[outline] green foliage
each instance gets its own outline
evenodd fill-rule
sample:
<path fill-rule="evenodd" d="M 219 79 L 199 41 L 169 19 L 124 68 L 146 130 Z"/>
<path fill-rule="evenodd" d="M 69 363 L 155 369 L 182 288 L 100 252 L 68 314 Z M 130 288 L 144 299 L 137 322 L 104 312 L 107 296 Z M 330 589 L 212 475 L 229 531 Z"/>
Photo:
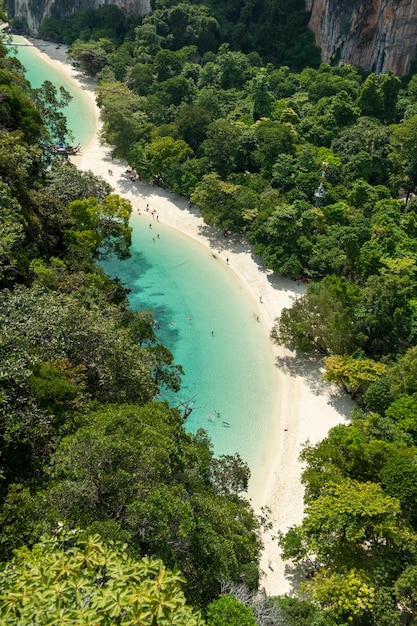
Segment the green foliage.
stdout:
<path fill-rule="evenodd" d="M 338 483 L 347 477 L 359 481 L 370 481 L 379 476 L 385 465 L 398 455 L 407 453 L 405 444 L 396 441 L 401 439 L 390 421 L 374 414 L 364 416 L 359 411 L 359 416 L 355 414 L 353 425 L 340 425 L 332 429 L 326 438 L 315 446 L 305 445 L 300 457 L 307 466 L 303 473 L 302 480 L 305 485 L 305 500 L 310 501 L 315 499 L 325 491 L 328 482 Z M 388 438 L 395 441 L 389 444 Z"/>
<path fill-rule="evenodd" d="M 154 68 L 158 82 L 162 82 L 175 76 L 178 76 L 182 68 L 182 64 L 179 55 L 172 51 L 163 49 L 156 54 L 154 61 Z"/>
<path fill-rule="evenodd" d="M 333 353 L 342 355 L 351 352 L 355 344 L 354 312 L 360 297 L 360 289 L 342 278 L 327 277 L 319 283 L 309 285 L 307 293 L 296 300 L 291 309 L 284 309 L 271 334 L 272 338 L 278 343 L 292 346 L 305 351 L 316 350 L 325 354 Z"/>
<path fill-rule="evenodd" d="M 213 481 L 217 492 L 226 495 L 232 495 L 238 493 L 247 492 L 250 475 L 250 471 L 248 465 L 243 461 L 239 455 L 223 455 L 222 457 L 213 459 Z"/>
<path fill-rule="evenodd" d="M 400 394 L 396 398 L 385 411 L 386 416 L 392 419 L 398 426 L 402 430 L 408 433 L 412 436 L 414 441 L 416 441 L 417 435 L 417 394 L 410 395 Z"/>
<path fill-rule="evenodd" d="M 392 597 L 385 587 L 393 585 L 398 575 L 408 564 L 410 558 L 415 559 L 415 533 L 404 523 L 399 501 L 385 494 L 379 485 L 369 482 L 361 482 L 344 479 L 336 484 L 328 477 L 327 485 L 321 495 L 310 501 L 306 509 L 306 516 L 300 526 L 290 529 L 280 541 L 284 556 L 314 564 L 316 570 L 313 577 L 303 584 L 301 592 L 332 616 L 338 624 L 340 620 L 362 626 L 379 623 L 390 624 L 399 623 L 399 614 Z"/>
<path fill-rule="evenodd" d="M 16 200 L 12 195 L 10 189 L 5 183 L 0 183 L 0 222 L 1 226 L 0 245 L 0 280 L 4 280 L 6 276 L 13 274 L 17 263 L 17 254 L 19 246 L 24 238 L 24 228 L 23 217 L 21 214 L 20 208 Z"/>
<path fill-rule="evenodd" d="M 308 504 L 305 518 L 295 532 L 302 540 L 298 551 L 298 558 L 304 558 L 309 554 L 315 553 L 319 561 L 326 565 L 348 565 L 354 563 L 359 554 L 372 556 L 373 552 L 379 553 L 381 541 L 385 544 L 387 554 L 393 546 L 399 547 L 408 542 L 411 547 L 412 537 L 406 528 L 401 529 L 396 522 L 401 514 L 398 500 L 385 495 L 379 485 L 370 482 L 364 483 L 345 479 L 337 484 L 329 482 L 323 494 Z M 288 555 L 285 538 L 282 542 L 284 549 L 283 556 Z"/>
<path fill-rule="evenodd" d="M 86 43 L 84 43 L 78 40 L 73 43 L 68 51 L 68 55 L 82 66 L 88 75 L 96 77 L 108 62 L 109 54 L 112 50 L 111 42 L 105 40 L 93 41 Z"/>
<path fill-rule="evenodd" d="M 325 612 L 320 611 L 314 604 L 308 601 L 286 596 L 282 596 L 274 599 L 283 612 L 286 622 L 290 626 L 335 626 L 336 622 Z"/>
<path fill-rule="evenodd" d="M 35 172 L 39 171 L 39 164 L 41 157 L 41 151 L 37 146 L 27 145 L 26 140 L 20 131 L 10 132 L 0 131 L 0 171 L 2 176 L 9 186 L 14 188 L 13 195 L 17 201 L 27 197 L 27 185 L 31 185 L 36 176 Z M 24 217 L 25 212 L 21 211 Z"/>
<path fill-rule="evenodd" d="M 61 363 L 53 365 L 49 363 L 39 363 L 34 366 L 32 376 L 29 378 L 28 383 L 39 404 L 42 408 L 46 408 L 55 415 L 59 415 L 60 411 L 76 400 L 79 395 L 81 390 L 75 381 L 71 380 L 70 373 L 66 371 Z"/>
<path fill-rule="evenodd" d="M 370 616 L 375 604 L 375 590 L 366 580 L 362 572 L 351 569 L 341 574 L 322 572 L 316 574 L 313 581 L 304 584 L 305 588 L 311 589 L 312 597 L 317 604 L 339 623 L 347 623 L 360 625 L 369 623 Z"/>
<path fill-rule="evenodd" d="M 396 115 L 396 109 L 398 94 L 401 87 L 401 80 L 391 72 L 387 74 L 378 75 L 374 74 L 370 74 L 361 87 L 358 98 L 358 104 L 362 115 L 377 118 L 389 122 L 395 121 Z"/>
<path fill-rule="evenodd" d="M 379 118 L 383 117 L 384 111 L 384 97 L 380 82 L 375 74 L 370 74 L 362 85 L 358 99 L 358 103 L 362 115 L 366 116 Z"/>
<path fill-rule="evenodd" d="M 81 171 L 68 161 L 61 161 L 53 165 L 53 169 L 49 172 L 48 183 L 48 189 L 53 195 L 57 197 L 66 205 L 76 200 L 84 200 L 93 197 L 100 201 L 104 201 L 105 197 L 109 196 L 112 190 L 110 185 L 103 179 L 92 174 L 92 171 Z"/>
<path fill-rule="evenodd" d="M 151 174 L 161 177 L 162 184 L 180 190 L 181 184 L 182 166 L 193 154 L 192 150 L 185 141 L 180 139 L 176 140 L 171 137 L 161 137 L 153 140 L 147 147 L 145 153 L 145 157 L 149 164 Z"/>
<path fill-rule="evenodd" d="M 391 170 L 391 163 L 389 158 L 390 144 L 390 135 L 388 129 L 375 119 L 367 117 L 360 117 L 355 125 L 347 127 L 341 130 L 331 143 L 332 150 L 342 158 L 345 174 L 351 182 L 361 177 L 374 185 L 387 183 Z M 366 156 L 368 163 L 366 170 L 363 162 Z"/>
<path fill-rule="evenodd" d="M 112 81 L 102 81 L 97 90 L 97 100 L 103 120 L 102 137 L 109 144 L 114 146 L 113 156 L 126 158 L 135 143 L 144 138 L 148 138 L 151 126 L 146 112 L 142 110 L 142 102 L 141 98 L 129 90 L 125 85 Z"/>
<path fill-rule="evenodd" d="M 294 135 L 291 130 L 287 125 L 268 120 L 260 120 L 256 126 L 256 135 L 258 146 L 255 155 L 263 164 L 264 174 L 270 177 L 273 165 L 282 153 L 290 154 L 294 152 L 293 144 L 295 140 Z"/>
<path fill-rule="evenodd" d="M 242 133 L 242 129 L 235 124 L 226 120 L 217 120 L 208 125 L 206 133 L 207 137 L 203 142 L 201 148 L 204 154 L 210 161 L 214 170 L 223 178 L 227 178 L 236 168 L 237 162 L 237 154 L 240 147 L 240 140 Z"/>
<path fill-rule="evenodd" d="M 306 28 L 308 17 L 303 3 L 298 1 L 289 4 L 281 1 L 271 3 L 262 1 L 258 6 L 238 1 L 225 4 L 217 0 L 209 0 L 206 4 L 212 7 L 220 23 L 223 32 L 234 47 L 243 49 L 245 53 L 256 50 L 265 61 L 269 61 L 299 69 L 305 66 L 317 66 L 319 62 L 319 50 L 315 47 L 312 35 Z"/>
<path fill-rule="evenodd" d="M 341 425 L 331 430 L 327 438 L 315 446 L 306 446 L 300 458 L 306 465 L 302 480 L 306 486 L 306 513 L 302 524 L 291 529 L 280 540 L 284 557 L 301 561 L 310 569 L 314 567 L 314 576 L 302 585 L 302 594 L 316 604 L 335 620 L 366 626 L 370 624 L 398 625 L 400 621 L 400 610 L 393 597 L 395 581 L 415 558 L 415 449 L 407 447 L 408 440 L 402 439 L 401 431 L 387 418 L 356 411 L 351 425 Z"/>
<path fill-rule="evenodd" d="M 209 12 L 206 6 L 198 3 L 192 4 L 188 2 L 178 2 L 168 6 L 163 3 L 156 3 L 155 10 L 143 19 L 143 25 L 136 30 L 136 36 L 140 46 L 148 43 L 146 36 L 150 26 L 154 27 L 156 33 L 161 39 L 161 46 L 177 50 L 185 46 L 196 45 L 201 55 L 210 50 L 215 50 L 219 44 L 220 36 L 218 21 Z"/>
<path fill-rule="evenodd" d="M 369 385 L 364 394 L 364 399 L 367 409 L 382 414 L 384 414 L 386 410 L 393 400 L 393 395 L 390 388 L 391 384 L 389 378 L 386 376 L 382 376 Z"/>
<path fill-rule="evenodd" d="M 131 405 L 114 405 L 88 415 L 88 424 L 62 440 L 53 458 L 50 469 L 51 483 L 39 501 L 49 512 L 50 524 L 64 516 L 73 525 L 84 526 L 112 519 L 132 536 L 132 543 L 140 553 L 158 554 L 169 565 L 179 564 L 186 577 L 188 594 L 200 602 L 210 600 L 218 593 L 218 580 L 238 580 L 248 566 L 257 566 L 259 555 L 258 523 L 247 502 L 237 496 L 245 486 L 229 479 L 228 493 L 220 481 L 222 458 L 216 464 L 211 461 L 211 453 L 206 440 L 184 433 L 181 414 L 164 403 L 152 403 L 141 408 Z M 233 471 L 237 475 L 245 475 L 247 468 L 235 458 Z M 227 478 L 231 460 L 226 458 L 224 474 Z"/>
<path fill-rule="evenodd" d="M 178 387 L 178 378 L 182 370 L 172 363 L 172 357 L 167 350 L 152 350 L 154 339 L 150 318 L 139 314 L 128 313 L 122 305 L 111 305 L 104 294 L 94 300 L 94 286 L 90 283 L 89 290 L 82 287 L 79 292 L 59 294 L 40 288 L 15 290 L 11 293 L 3 291 L 0 299 L 1 323 L 0 352 L 1 372 L 0 387 L 2 396 L 1 411 L 1 446 L 2 466 L 8 483 L 30 478 L 41 471 L 40 463 L 48 458 L 56 445 L 57 433 L 71 432 L 79 421 L 78 412 L 84 413 L 90 401 L 109 402 L 133 401 L 143 404 L 154 398 L 161 385 Z"/>
<path fill-rule="evenodd" d="M 212 114 L 204 108 L 191 104 L 184 104 L 178 108 L 178 112 L 176 120 L 176 124 L 182 137 L 193 150 L 196 150 L 206 137 L 207 133 L 207 129 L 212 119 Z"/>
<path fill-rule="evenodd" d="M 40 111 L 43 122 L 49 133 L 49 140 L 54 145 L 66 145 L 71 142 L 72 136 L 67 127 L 67 121 L 65 116 L 60 110 L 68 105 L 72 97 L 62 86 L 58 89 L 49 81 L 45 81 L 41 87 L 32 91 L 32 97 L 38 110 Z"/>
<path fill-rule="evenodd" d="M 207 223 L 213 223 L 223 228 L 238 229 L 241 222 L 242 218 L 235 201 L 239 187 L 233 183 L 223 182 L 217 174 L 213 173 L 204 176 L 201 183 L 197 185 L 194 192 L 191 196 L 191 200 L 200 206 L 203 215 Z"/>
<path fill-rule="evenodd" d="M 131 242 L 131 236 L 132 228 L 128 225 L 132 208 L 129 201 L 113 194 L 106 196 L 102 202 L 92 196 L 85 200 L 76 200 L 70 203 L 68 208 L 72 226 L 68 233 L 69 246 L 74 245 L 81 250 L 85 247 L 94 258 L 103 258 L 114 254 L 117 258 L 124 259 L 130 255 L 129 249 Z"/>
<path fill-rule="evenodd" d="M 408 194 L 415 191 L 417 183 L 417 171 L 415 162 L 416 150 L 415 141 L 417 129 L 417 114 L 404 120 L 399 124 L 392 125 L 390 129 L 391 133 L 392 157 L 396 168 L 400 183 L 404 186 Z"/>
<path fill-rule="evenodd" d="M 42 138 L 45 132 L 40 111 L 36 107 L 31 101 L 28 93 L 28 89 L 24 89 L 24 84 L 22 79 L 17 72 L 14 73 L 8 69 L 1 72 L 0 89 L 0 118 L 1 120 L 0 127 L 2 131 L 6 130 L 9 133 L 17 130 L 25 139 L 29 143 L 34 143 Z"/>
<path fill-rule="evenodd" d="M 11 484 L 2 502 L 0 509 L 0 525 L 2 530 L 0 546 L 0 557 L 2 561 L 10 557 L 13 551 L 25 544 L 33 541 L 36 522 L 36 507 L 32 496 L 29 489 L 20 484 Z"/>
<path fill-rule="evenodd" d="M 128 81 L 128 85 L 133 92 L 141 96 L 147 96 L 154 81 L 153 70 L 153 66 L 149 63 L 135 63 L 129 72 Z"/>
<path fill-rule="evenodd" d="M 85 540 L 77 539 L 76 533 L 65 533 L 60 526 L 53 537 L 45 537 L 30 550 L 22 547 L 10 562 L 5 564 L 0 572 L 0 617 L 9 624 L 31 623 L 42 624 L 52 623 L 69 624 L 159 624 L 178 624 L 192 626 L 203 624 L 202 618 L 187 605 L 181 586 L 184 581 L 177 571 L 168 571 L 160 560 L 145 557 L 137 561 L 128 555 L 125 545 L 105 545 L 97 534 Z"/>
<path fill-rule="evenodd" d="M 406 614 L 408 613 L 410 616 L 415 617 L 417 609 L 417 597 L 416 593 L 417 585 L 417 566 L 411 565 L 403 572 L 395 584 L 395 592 L 397 601 L 398 601 Z"/>
<path fill-rule="evenodd" d="M 58 42 L 61 41 L 63 36 L 62 31 L 62 22 L 54 17 L 47 17 L 43 19 L 43 20 L 39 28 L 39 36 L 45 40 Z"/>
<path fill-rule="evenodd" d="M 417 469 L 415 452 L 411 449 L 408 451 L 403 449 L 398 451 L 398 454 L 392 456 L 381 471 L 381 483 L 385 491 L 390 495 L 398 498 L 413 527 L 416 528 L 417 517 L 416 500 L 417 492 L 416 483 L 417 485 L 416 476 Z"/>
<path fill-rule="evenodd" d="M 414 340 L 412 336 L 412 329 L 415 312 L 412 302 L 415 288 L 416 261 L 405 254 L 402 258 L 387 258 L 382 260 L 382 266 L 377 275 L 370 276 L 367 280 L 364 288 L 360 306 L 357 312 L 357 331 L 360 342 L 368 355 L 374 358 L 379 358 L 383 355 L 393 353 L 410 345 Z"/>
<path fill-rule="evenodd" d="M 70 45 L 79 39 L 83 42 L 88 42 L 89 39 L 98 40 L 104 36 L 116 44 L 122 44 L 124 39 L 129 38 L 132 34 L 133 29 L 140 21 L 139 15 L 125 15 L 123 11 L 115 5 L 102 5 L 97 10 L 85 9 L 81 9 L 69 17 L 63 20 L 50 16 L 44 19 L 40 26 L 39 33 L 42 38 L 49 40 L 63 42 Z"/>
<path fill-rule="evenodd" d="M 256 626 L 257 622 L 256 622 L 252 611 L 232 596 L 221 595 L 220 597 L 209 604 L 206 611 L 206 620 L 208 626 Z"/>
<path fill-rule="evenodd" d="M 345 390 L 350 394 L 352 398 L 356 397 L 358 393 L 363 393 L 366 388 L 385 374 L 387 369 L 385 365 L 369 359 L 364 359 L 348 358 L 340 356 L 330 356 L 325 359 L 325 363 L 326 371 L 324 375 L 324 379 L 330 382 L 335 382 L 342 385 Z"/>

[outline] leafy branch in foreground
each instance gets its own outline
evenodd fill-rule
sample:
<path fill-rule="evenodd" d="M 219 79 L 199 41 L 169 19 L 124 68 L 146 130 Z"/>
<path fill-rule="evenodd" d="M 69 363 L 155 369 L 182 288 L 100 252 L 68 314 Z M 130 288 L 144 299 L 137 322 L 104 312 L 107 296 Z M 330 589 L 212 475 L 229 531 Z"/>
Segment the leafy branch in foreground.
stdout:
<path fill-rule="evenodd" d="M 0 624 L 79 624 L 126 625 L 166 625 L 197 626 L 205 623 L 187 604 L 180 586 L 184 581 L 177 571 L 167 570 L 161 560 L 145 557 L 137 561 L 129 556 L 126 545 L 104 544 L 98 534 L 84 540 L 80 539 L 75 531 L 66 532 L 61 525 L 53 537 L 45 537 L 30 550 L 25 547 L 18 550 L 13 560 L 5 565 L 0 573 Z"/>

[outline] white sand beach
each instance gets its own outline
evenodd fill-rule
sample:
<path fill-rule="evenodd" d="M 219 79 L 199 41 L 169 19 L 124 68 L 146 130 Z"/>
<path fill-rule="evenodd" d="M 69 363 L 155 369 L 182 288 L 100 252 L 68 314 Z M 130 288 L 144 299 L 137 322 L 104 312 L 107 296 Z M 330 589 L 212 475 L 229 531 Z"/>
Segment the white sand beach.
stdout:
<path fill-rule="evenodd" d="M 271 432 L 275 432 L 275 445 L 268 463 L 268 475 L 261 488 L 249 494 L 257 513 L 265 506 L 269 507 L 272 530 L 264 533 L 264 549 L 261 564 L 264 575 L 261 583 L 268 595 L 292 594 L 297 583 L 297 575 L 281 558 L 275 537 L 278 531 L 284 531 L 303 519 L 303 488 L 300 481 L 302 468 L 298 459 L 302 444 L 308 440 L 313 444 L 323 438 L 331 427 L 348 419 L 352 404 L 349 399 L 322 381 L 322 361 L 316 357 L 302 357 L 280 347 L 271 344 L 271 359 L 276 371 L 276 410 L 271 417 Z M 133 209 L 143 214 L 148 202 L 151 210 L 156 210 L 160 221 L 180 230 L 215 251 L 225 266 L 225 271 L 235 272 L 246 289 L 252 294 L 254 305 L 268 338 L 274 322 L 284 307 L 290 306 L 293 298 L 303 293 L 305 285 L 281 277 L 263 267 L 260 258 L 256 257 L 242 238 L 235 236 L 225 238 L 220 230 L 205 225 L 196 207 L 189 207 L 187 200 L 140 181 L 133 182 L 126 174 L 127 163 L 111 159 L 110 148 L 99 144 L 98 108 L 96 133 L 89 145 L 83 146 L 80 154 L 74 160 L 77 166 L 101 176 L 112 185 L 117 193 L 131 201 Z M 42 55 L 78 84 L 91 97 L 91 105 L 95 107 L 93 80 L 89 81 L 67 60 L 66 47 L 32 39 Z"/>

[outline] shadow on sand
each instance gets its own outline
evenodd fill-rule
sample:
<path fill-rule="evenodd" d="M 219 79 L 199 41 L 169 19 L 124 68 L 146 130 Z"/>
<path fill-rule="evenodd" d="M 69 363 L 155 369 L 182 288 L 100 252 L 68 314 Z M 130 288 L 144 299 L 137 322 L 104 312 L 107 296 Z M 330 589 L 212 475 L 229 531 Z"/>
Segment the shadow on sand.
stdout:
<path fill-rule="evenodd" d="M 309 578 L 311 577 L 313 571 L 311 565 L 305 561 L 304 563 L 292 564 L 289 563 L 285 565 L 285 577 L 287 581 L 289 581 L 290 586 L 290 590 L 289 595 L 293 596 L 296 595 L 300 588 L 301 583 L 305 582 Z"/>
<path fill-rule="evenodd" d="M 348 419 L 351 411 L 355 404 L 346 393 L 334 386 L 323 380 L 324 366 L 324 357 L 316 354 L 306 354 L 293 351 L 291 354 L 277 357 L 275 362 L 278 369 L 282 372 L 293 377 L 301 377 L 315 395 L 329 395 L 328 404 L 334 408 L 339 414 Z"/>

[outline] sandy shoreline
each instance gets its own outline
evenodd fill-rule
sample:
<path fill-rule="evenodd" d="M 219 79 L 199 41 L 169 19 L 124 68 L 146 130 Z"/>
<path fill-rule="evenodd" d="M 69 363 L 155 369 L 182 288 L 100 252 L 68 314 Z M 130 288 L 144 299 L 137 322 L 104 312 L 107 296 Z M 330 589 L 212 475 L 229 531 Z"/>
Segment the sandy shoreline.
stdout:
<path fill-rule="evenodd" d="M 303 513 L 303 490 L 300 480 L 301 467 L 298 458 L 302 443 L 308 440 L 313 443 L 323 438 L 331 427 L 347 419 L 352 405 L 348 398 L 337 393 L 321 381 L 322 363 L 318 358 L 301 358 L 280 347 L 271 346 L 271 357 L 276 363 L 276 407 L 271 419 L 271 433 L 275 431 L 275 452 L 268 462 L 269 470 L 262 490 L 250 495 L 256 510 L 266 505 L 271 511 L 272 530 L 264 535 L 264 549 L 261 566 L 265 574 L 261 583 L 269 595 L 279 595 L 292 592 L 296 578 L 281 559 L 274 535 L 301 521 Z M 292 299 L 304 291 L 305 286 L 283 278 L 265 269 L 244 240 L 237 237 L 225 238 L 219 230 L 205 225 L 195 208 L 189 208 L 186 200 L 145 183 L 132 182 L 126 175 L 126 163 L 116 160 L 112 161 L 109 148 L 101 146 L 98 139 L 98 113 L 94 97 L 94 83 L 87 80 L 67 59 L 65 47 L 34 39 L 39 53 L 77 83 L 90 97 L 97 113 L 96 135 L 74 160 L 77 166 L 101 176 L 113 186 L 116 192 L 130 200 L 134 209 L 143 214 L 147 202 L 158 214 L 160 220 L 192 237 L 216 252 L 228 271 L 234 271 L 251 294 L 268 338 L 275 318 L 279 316 L 282 309 L 291 305 Z"/>

